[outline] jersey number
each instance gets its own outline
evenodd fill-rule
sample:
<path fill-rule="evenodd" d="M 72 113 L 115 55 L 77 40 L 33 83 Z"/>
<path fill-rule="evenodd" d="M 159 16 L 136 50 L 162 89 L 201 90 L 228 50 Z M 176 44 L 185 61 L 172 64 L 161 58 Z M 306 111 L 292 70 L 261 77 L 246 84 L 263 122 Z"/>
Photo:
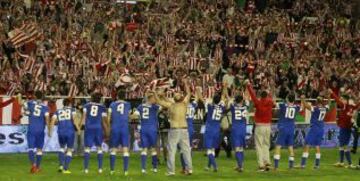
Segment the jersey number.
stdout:
<path fill-rule="evenodd" d="M 295 112 L 296 112 L 295 108 L 287 108 L 285 114 L 285 118 L 294 119 L 295 117 Z"/>
<path fill-rule="evenodd" d="M 96 117 L 98 114 L 98 107 L 96 106 L 91 106 L 90 116 L 91 114 L 91 116 Z"/>
<path fill-rule="evenodd" d="M 195 109 L 192 107 L 188 107 L 187 110 L 187 117 L 189 118 L 193 118 L 195 113 Z"/>
<path fill-rule="evenodd" d="M 41 113 L 41 106 L 40 105 L 36 105 L 35 104 L 34 109 L 33 115 L 39 117 Z"/>
<path fill-rule="evenodd" d="M 117 111 L 121 114 L 124 114 L 124 104 L 119 104 L 117 107 Z"/>
<path fill-rule="evenodd" d="M 213 120 L 220 121 L 222 114 L 222 110 L 220 109 L 214 109 L 212 117 Z"/>
<path fill-rule="evenodd" d="M 68 120 L 72 119 L 71 118 L 71 110 L 69 109 L 65 110 L 63 110 L 59 111 L 59 121 Z"/>
<path fill-rule="evenodd" d="M 144 119 L 149 119 L 149 112 L 150 112 L 149 108 L 145 107 L 143 108 L 142 117 Z"/>
<path fill-rule="evenodd" d="M 240 111 L 242 110 L 236 110 L 234 111 L 235 115 L 235 119 L 237 120 L 241 120 L 241 119 L 246 117 L 246 110 Z"/>
<path fill-rule="evenodd" d="M 318 119 L 319 121 L 323 121 L 324 118 L 326 114 L 326 111 L 320 111 L 319 118 Z"/>

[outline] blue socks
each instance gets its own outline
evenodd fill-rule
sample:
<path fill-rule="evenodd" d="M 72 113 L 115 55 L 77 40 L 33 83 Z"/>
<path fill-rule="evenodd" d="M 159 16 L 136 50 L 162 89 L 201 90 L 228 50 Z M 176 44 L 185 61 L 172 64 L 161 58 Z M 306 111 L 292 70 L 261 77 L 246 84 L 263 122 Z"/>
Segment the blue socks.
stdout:
<path fill-rule="evenodd" d="M 344 157 L 345 153 L 344 150 L 339 150 L 340 159 L 339 157 L 340 160 L 338 161 L 341 163 L 345 162 L 344 161 Z"/>
<path fill-rule="evenodd" d="M 209 168 L 212 166 L 214 170 L 217 170 L 217 165 L 215 160 L 215 156 L 212 152 L 211 154 L 208 154 L 209 164 L 208 163 Z"/>
<path fill-rule="evenodd" d="M 289 167 L 291 170 L 294 166 L 294 158 L 295 157 L 291 156 L 289 158 Z"/>
<path fill-rule="evenodd" d="M 152 153 L 152 165 L 154 169 L 157 169 L 158 161 L 157 154 L 156 153 Z"/>
<path fill-rule="evenodd" d="M 33 165 L 35 164 L 35 154 L 33 150 L 29 150 L 28 152 L 28 156 L 32 166 Z"/>
<path fill-rule="evenodd" d="M 320 162 L 321 154 L 319 153 L 316 154 L 315 167 L 319 167 L 320 166 Z"/>
<path fill-rule="evenodd" d="M 42 152 L 38 152 L 36 155 L 36 165 L 39 169 L 40 167 L 40 165 L 42 157 Z"/>
<path fill-rule="evenodd" d="M 345 152 L 345 157 L 349 165 L 351 165 L 352 164 L 350 151 L 348 150 L 346 151 Z"/>
<path fill-rule="evenodd" d="M 98 165 L 98 169 L 102 169 L 103 161 L 103 152 L 102 151 L 98 151 L 97 155 Z"/>
<path fill-rule="evenodd" d="M 146 169 L 146 165 L 147 155 L 146 153 L 141 153 L 141 167 L 144 171 Z"/>
<path fill-rule="evenodd" d="M 84 169 L 87 170 L 89 165 L 90 153 L 91 152 L 86 152 L 85 150 L 84 157 Z"/>
<path fill-rule="evenodd" d="M 123 160 L 123 168 L 125 172 L 128 171 L 129 163 L 129 153 L 124 153 Z"/>
<path fill-rule="evenodd" d="M 306 162 L 309 155 L 309 153 L 305 153 L 305 151 L 302 156 L 301 163 L 301 167 L 305 168 L 304 167 L 306 166 Z"/>
<path fill-rule="evenodd" d="M 70 162 L 71 162 L 72 158 L 72 152 L 68 152 L 65 157 L 65 159 L 64 170 L 68 170 Z"/>
<path fill-rule="evenodd" d="M 235 154 L 235 155 L 237 162 L 238 168 L 242 168 L 243 167 L 243 163 L 244 155 L 243 151 L 237 151 Z"/>
<path fill-rule="evenodd" d="M 62 147 L 58 153 L 59 164 L 60 166 L 64 166 L 65 158 L 65 152 L 64 154 L 65 151 Z"/>
<path fill-rule="evenodd" d="M 114 171 L 115 167 L 116 155 L 116 153 L 111 152 L 110 155 L 110 170 L 113 171 Z"/>
<path fill-rule="evenodd" d="M 274 155 L 274 166 L 276 170 L 279 166 L 280 155 Z"/>

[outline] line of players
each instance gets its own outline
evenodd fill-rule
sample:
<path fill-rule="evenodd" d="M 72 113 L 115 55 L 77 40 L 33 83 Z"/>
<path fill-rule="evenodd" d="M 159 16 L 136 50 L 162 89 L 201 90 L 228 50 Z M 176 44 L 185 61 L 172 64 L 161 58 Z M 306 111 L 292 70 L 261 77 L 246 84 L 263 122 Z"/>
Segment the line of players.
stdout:
<path fill-rule="evenodd" d="M 27 136 L 29 151 L 28 153 L 31 164 L 31 173 L 36 173 L 40 171 L 40 164 L 42 156 L 42 149 L 44 145 L 44 133 L 45 125 L 48 125 L 48 132 L 50 137 L 54 123 L 58 125 L 58 133 L 60 146 L 59 157 L 60 170 L 65 174 L 70 174 L 69 165 L 71 161 L 76 130 L 80 130 L 80 126 L 85 125 L 84 173 L 89 173 L 90 147 L 97 146 L 98 173 L 102 173 L 103 169 L 103 151 L 101 145 L 103 141 L 104 133 L 110 135 L 110 174 L 115 174 L 115 169 L 116 155 L 119 151 L 120 144 L 122 148 L 123 168 L 124 174 L 128 176 L 129 162 L 129 120 L 136 119 L 140 119 L 141 161 L 141 172 L 146 173 L 147 152 L 150 151 L 152 159 L 152 171 L 157 173 L 158 161 L 156 149 L 157 144 L 158 126 L 157 114 L 160 108 L 151 94 L 147 94 L 144 102 L 137 107 L 135 112 L 132 112 L 130 103 L 125 101 L 125 91 L 118 91 L 118 101 L 112 102 L 108 109 L 101 103 L 101 94 L 93 94 L 90 102 L 84 105 L 80 123 L 73 122 L 76 112 L 74 108 L 70 107 L 70 99 L 64 99 L 63 108 L 56 111 L 56 112 L 50 119 L 48 107 L 42 103 L 43 97 L 41 92 L 35 92 L 36 100 L 31 100 L 26 103 L 26 113 L 29 117 L 29 127 Z M 208 158 L 207 170 L 217 171 L 218 169 L 215 158 L 215 149 L 219 145 L 220 125 L 222 117 L 230 111 L 232 116 L 231 135 L 231 140 L 235 153 L 237 166 L 236 171 L 242 172 L 243 168 L 247 118 L 248 116 L 249 103 L 240 95 L 235 96 L 233 103 L 229 104 L 229 97 L 225 89 L 222 94 L 218 94 L 213 97 L 212 103 L 206 105 L 207 116 L 204 137 L 204 145 L 206 149 Z M 314 107 L 308 103 L 301 96 L 301 105 L 295 104 L 295 94 L 289 94 L 285 102 L 276 104 L 280 110 L 278 126 L 279 132 L 274 158 L 274 168 L 277 169 L 279 165 L 281 147 L 288 146 L 289 152 L 289 168 L 294 168 L 294 150 L 293 150 L 295 126 L 295 117 L 301 109 L 306 109 L 311 110 L 310 129 L 306 137 L 306 145 L 304 149 L 301 161 L 301 168 L 305 168 L 307 160 L 309 156 L 309 147 L 316 147 L 315 164 L 314 168 L 319 168 L 320 164 L 320 147 L 324 132 L 324 118 L 329 109 L 326 102 L 323 97 L 318 97 Z M 187 116 L 188 128 L 191 140 L 194 132 L 192 125 L 197 104 L 194 100 L 188 107 Z"/>

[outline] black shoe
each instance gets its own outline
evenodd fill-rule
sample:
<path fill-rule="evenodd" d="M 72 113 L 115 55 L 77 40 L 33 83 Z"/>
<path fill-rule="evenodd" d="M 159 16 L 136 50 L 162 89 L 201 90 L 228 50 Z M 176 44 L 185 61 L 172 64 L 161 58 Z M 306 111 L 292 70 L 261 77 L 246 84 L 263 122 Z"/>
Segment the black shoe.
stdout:
<path fill-rule="evenodd" d="M 357 149 L 352 148 L 351 151 L 351 153 L 356 154 L 357 153 Z"/>

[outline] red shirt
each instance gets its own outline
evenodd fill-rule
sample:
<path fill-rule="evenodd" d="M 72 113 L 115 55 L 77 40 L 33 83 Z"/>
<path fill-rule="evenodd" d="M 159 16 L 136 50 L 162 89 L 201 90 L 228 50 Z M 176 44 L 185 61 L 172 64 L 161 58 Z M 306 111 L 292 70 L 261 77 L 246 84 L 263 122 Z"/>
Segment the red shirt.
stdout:
<path fill-rule="evenodd" d="M 252 87 L 251 85 L 247 85 L 248 90 L 252 100 L 254 103 L 256 109 L 254 119 L 256 124 L 271 124 L 272 116 L 272 109 L 274 105 L 272 98 L 269 96 L 265 98 L 260 98 L 259 100 L 256 96 L 255 92 Z"/>
<path fill-rule="evenodd" d="M 337 124 L 340 128 L 345 128 L 350 129 L 352 126 L 351 118 L 352 118 L 354 111 L 360 107 L 360 103 L 359 102 L 356 106 L 348 104 L 344 104 L 340 99 L 335 93 L 332 93 L 332 96 L 335 100 L 339 109 L 338 115 L 338 119 Z"/>

